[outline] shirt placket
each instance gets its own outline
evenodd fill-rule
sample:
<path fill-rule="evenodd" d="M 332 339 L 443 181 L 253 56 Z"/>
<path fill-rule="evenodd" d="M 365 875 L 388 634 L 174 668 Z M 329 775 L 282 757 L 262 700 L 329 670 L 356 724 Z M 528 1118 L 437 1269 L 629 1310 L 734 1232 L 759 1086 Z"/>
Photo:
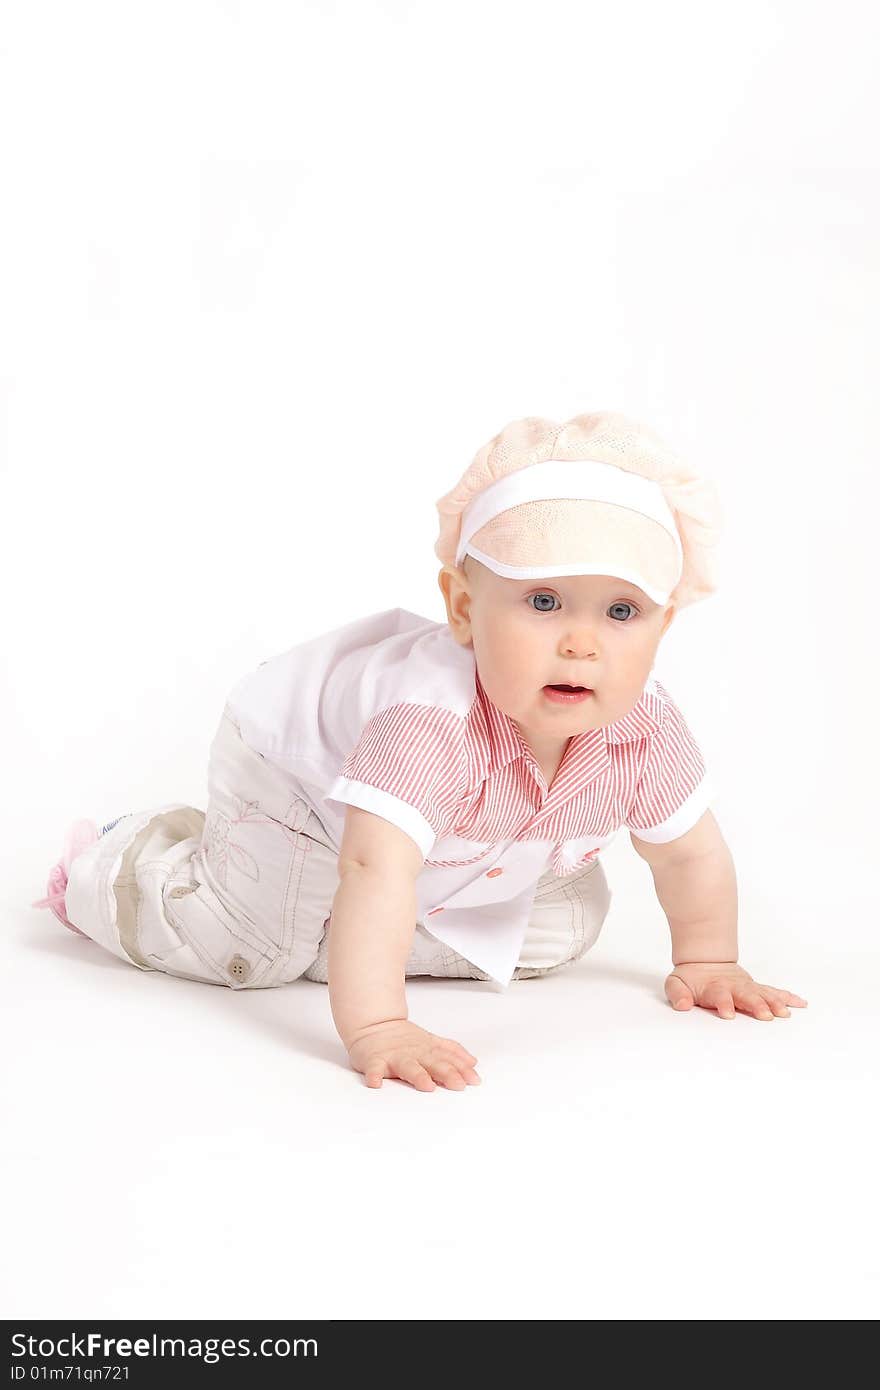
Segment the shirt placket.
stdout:
<path fill-rule="evenodd" d="M 553 782 L 552 787 L 548 788 L 543 773 L 527 745 L 522 741 L 522 758 L 538 789 L 539 801 L 538 808 L 528 822 L 520 828 L 520 834 L 536 829 L 550 818 L 573 796 L 602 773 L 610 762 L 604 732 L 600 729 L 575 737 L 568 747 Z"/>

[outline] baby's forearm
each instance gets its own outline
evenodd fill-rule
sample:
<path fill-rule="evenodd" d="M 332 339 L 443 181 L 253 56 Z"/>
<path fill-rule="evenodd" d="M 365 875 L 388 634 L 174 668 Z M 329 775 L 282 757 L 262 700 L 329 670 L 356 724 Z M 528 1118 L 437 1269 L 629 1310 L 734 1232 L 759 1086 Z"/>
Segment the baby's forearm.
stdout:
<path fill-rule="evenodd" d="M 406 880 L 389 879 L 388 873 L 366 866 L 349 864 L 341 878 L 332 905 L 328 947 L 328 980 L 332 1015 L 339 1035 L 347 1049 L 358 1034 L 376 1023 L 408 1017 L 405 989 L 405 968 L 415 930 L 417 907 L 414 885 Z"/>
<path fill-rule="evenodd" d="M 723 843 L 707 853 L 657 866 L 652 870 L 657 894 L 668 920 L 672 939 L 672 957 L 675 965 L 691 962 L 736 962 L 738 955 L 737 928 L 737 889 L 735 867 L 728 846 Z"/>

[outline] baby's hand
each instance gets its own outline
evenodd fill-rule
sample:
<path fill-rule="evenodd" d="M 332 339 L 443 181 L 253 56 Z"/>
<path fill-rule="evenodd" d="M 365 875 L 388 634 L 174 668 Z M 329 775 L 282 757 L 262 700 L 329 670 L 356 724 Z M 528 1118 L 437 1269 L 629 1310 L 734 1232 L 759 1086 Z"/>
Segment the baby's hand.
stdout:
<path fill-rule="evenodd" d="M 693 962 L 677 966 L 665 981 L 665 992 L 674 1009 L 679 1011 L 688 1010 L 695 1005 L 716 1011 L 721 1018 L 733 1019 L 737 1009 L 764 1021 L 790 1015 L 789 1006 L 806 1007 L 807 1001 L 787 991 L 757 983 L 745 970 L 735 963 Z"/>
<path fill-rule="evenodd" d="M 354 1069 L 363 1073 L 369 1087 L 379 1088 L 384 1077 L 398 1078 L 409 1083 L 419 1090 L 430 1091 L 435 1089 L 435 1081 L 450 1089 L 463 1090 L 469 1084 L 479 1084 L 481 1079 L 473 1068 L 477 1059 L 455 1041 L 435 1035 L 406 1020 L 395 1020 L 373 1026 L 348 1045 L 349 1058 Z"/>

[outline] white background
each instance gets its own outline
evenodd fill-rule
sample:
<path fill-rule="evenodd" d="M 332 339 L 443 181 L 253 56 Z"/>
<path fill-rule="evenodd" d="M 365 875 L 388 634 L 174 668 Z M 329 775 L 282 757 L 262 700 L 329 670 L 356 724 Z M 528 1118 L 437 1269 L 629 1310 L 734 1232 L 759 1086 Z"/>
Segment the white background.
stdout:
<path fill-rule="evenodd" d="M 877 381 L 880 310 L 877 11 L 866 3 L 388 3 L 30 3 L 7 3 L 0 33 L 0 456 L 2 460 L 2 878 L 8 1134 L 4 1142 L 7 1317 L 867 1318 L 879 1311 L 877 1204 Z M 742 962 L 759 980 L 803 993 L 810 1007 L 773 1023 L 671 1012 L 663 997 L 669 934 L 647 870 L 621 835 L 604 858 L 615 901 L 598 946 L 570 971 L 494 993 L 475 982 L 415 982 L 410 1015 L 477 1053 L 483 1088 L 422 1094 L 393 1081 L 372 1092 L 348 1066 L 321 985 L 236 993 L 131 970 L 27 905 L 42 893 L 68 824 L 179 800 L 204 808 L 206 755 L 228 690 L 245 671 L 304 638 L 381 608 L 400 606 L 441 620 L 434 503 L 509 419 L 607 409 L 642 419 L 718 483 L 725 509 L 721 591 L 676 619 L 655 666 L 700 739 L 720 790 L 714 809 L 738 864 Z"/>

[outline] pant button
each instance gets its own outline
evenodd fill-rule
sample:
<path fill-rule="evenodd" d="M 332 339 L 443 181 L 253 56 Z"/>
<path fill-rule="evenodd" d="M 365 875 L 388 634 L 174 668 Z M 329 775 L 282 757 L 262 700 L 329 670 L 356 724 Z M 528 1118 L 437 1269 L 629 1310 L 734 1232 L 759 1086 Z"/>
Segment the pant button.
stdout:
<path fill-rule="evenodd" d="M 228 973 L 235 979 L 243 982 L 248 978 L 251 972 L 251 968 L 249 963 L 245 958 L 240 955 L 234 955 L 228 963 Z"/>
<path fill-rule="evenodd" d="M 197 890 L 200 884 L 196 883 L 195 884 L 178 886 L 170 890 L 169 897 L 177 899 L 188 895 Z"/>

